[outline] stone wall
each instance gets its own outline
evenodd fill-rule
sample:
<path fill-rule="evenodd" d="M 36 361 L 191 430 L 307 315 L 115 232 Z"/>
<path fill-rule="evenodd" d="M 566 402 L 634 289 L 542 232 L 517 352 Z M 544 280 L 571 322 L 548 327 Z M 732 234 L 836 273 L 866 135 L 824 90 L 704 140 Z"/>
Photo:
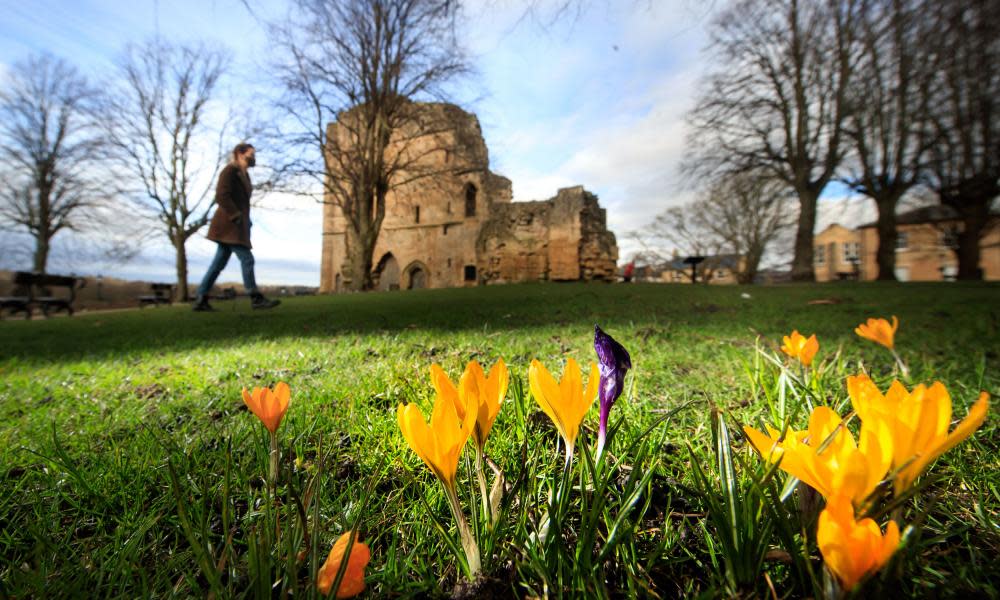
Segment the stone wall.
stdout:
<path fill-rule="evenodd" d="M 556 196 L 545 201 L 515 202 L 496 208 L 490 220 L 483 227 L 477 247 L 482 278 L 485 283 L 501 283 L 546 280 L 559 281 L 592 280 L 613 280 L 616 275 L 617 248 L 614 234 L 606 230 L 606 213 L 599 205 L 596 197 L 581 186 L 559 189 Z"/>
<path fill-rule="evenodd" d="M 406 154 L 419 157 L 421 168 L 436 173 L 431 177 L 421 177 L 389 191 L 386 214 L 374 253 L 373 266 L 379 289 L 406 289 L 418 287 L 454 287 L 491 283 L 551 280 L 613 280 L 618 251 L 613 234 L 606 230 L 606 217 L 595 196 L 580 186 L 559 190 L 556 196 L 546 201 L 512 202 L 512 181 L 489 170 L 489 157 L 477 117 L 449 104 L 418 104 L 418 109 L 427 112 L 427 121 L 434 124 L 434 133 L 408 142 Z M 324 208 L 323 247 L 320 292 L 341 292 L 345 287 L 342 274 L 346 257 L 346 221 L 330 197 Z M 330 124 L 330 136 L 338 135 L 338 124 Z"/>

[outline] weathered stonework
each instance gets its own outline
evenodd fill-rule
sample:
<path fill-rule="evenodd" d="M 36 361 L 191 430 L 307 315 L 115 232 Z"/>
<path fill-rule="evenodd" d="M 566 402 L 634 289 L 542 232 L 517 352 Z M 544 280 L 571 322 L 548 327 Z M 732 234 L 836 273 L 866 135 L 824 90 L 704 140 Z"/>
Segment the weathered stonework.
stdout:
<path fill-rule="evenodd" d="M 614 280 L 618 252 L 614 234 L 607 230 L 605 210 L 600 207 L 596 197 L 581 186 L 560 189 L 555 197 L 544 201 L 512 202 L 511 180 L 489 171 L 488 153 L 477 118 L 451 104 L 420 104 L 421 109 L 449 123 L 447 130 L 417 141 L 410 151 L 427 156 L 423 163 L 441 172 L 433 177 L 424 177 L 390 191 L 387 201 L 387 211 L 373 256 L 377 290 L 453 287 L 498 283 L 534 281 Z M 337 292 L 345 289 L 346 223 L 340 209 L 328 200 L 324 207 L 323 248 L 320 292 Z M 332 135 L 336 135 L 336 123 L 330 125 Z"/>

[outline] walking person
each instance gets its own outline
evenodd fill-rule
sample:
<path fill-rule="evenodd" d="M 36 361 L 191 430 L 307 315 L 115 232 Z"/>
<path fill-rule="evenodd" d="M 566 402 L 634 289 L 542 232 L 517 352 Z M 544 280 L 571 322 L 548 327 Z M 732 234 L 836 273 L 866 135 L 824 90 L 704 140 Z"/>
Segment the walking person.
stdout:
<path fill-rule="evenodd" d="M 197 291 L 197 298 L 192 310 L 199 311 L 214 311 L 208 301 L 208 295 L 217 278 L 226 265 L 231 255 L 235 253 L 241 264 L 244 287 L 252 300 L 252 309 L 271 309 L 281 302 L 265 298 L 260 292 L 255 282 L 254 263 L 250 240 L 251 223 L 250 218 L 250 200 L 252 186 L 247 170 L 255 166 L 255 148 L 246 142 L 235 145 L 231 160 L 219 174 L 215 197 L 217 207 L 210 224 L 207 238 L 217 243 L 217 251 Z"/>

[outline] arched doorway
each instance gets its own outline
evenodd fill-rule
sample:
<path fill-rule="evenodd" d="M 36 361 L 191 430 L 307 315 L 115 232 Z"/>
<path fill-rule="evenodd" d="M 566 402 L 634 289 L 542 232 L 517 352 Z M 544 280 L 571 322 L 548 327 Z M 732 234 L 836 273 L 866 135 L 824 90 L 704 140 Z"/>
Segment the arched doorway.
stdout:
<path fill-rule="evenodd" d="M 429 272 L 426 265 L 418 261 L 413 261 L 405 270 L 404 282 L 406 289 L 422 289 L 429 287 Z"/>
<path fill-rule="evenodd" d="M 378 262 L 373 272 L 373 278 L 377 281 L 376 285 L 376 289 L 380 291 L 398 290 L 400 287 L 400 268 L 398 262 L 391 252 L 385 254 Z"/>

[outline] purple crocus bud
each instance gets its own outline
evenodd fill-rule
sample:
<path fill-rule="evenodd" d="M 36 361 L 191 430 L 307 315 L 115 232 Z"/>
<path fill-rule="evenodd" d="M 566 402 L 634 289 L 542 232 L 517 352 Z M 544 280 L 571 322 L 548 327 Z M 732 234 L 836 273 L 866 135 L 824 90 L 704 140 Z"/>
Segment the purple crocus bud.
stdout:
<path fill-rule="evenodd" d="M 608 418 L 611 408 L 623 391 L 626 372 L 632 367 L 629 353 L 623 346 L 595 325 L 595 332 L 594 345 L 599 360 L 600 382 L 599 390 L 600 414 L 598 445 L 597 454 L 602 454 L 606 439 Z"/>

